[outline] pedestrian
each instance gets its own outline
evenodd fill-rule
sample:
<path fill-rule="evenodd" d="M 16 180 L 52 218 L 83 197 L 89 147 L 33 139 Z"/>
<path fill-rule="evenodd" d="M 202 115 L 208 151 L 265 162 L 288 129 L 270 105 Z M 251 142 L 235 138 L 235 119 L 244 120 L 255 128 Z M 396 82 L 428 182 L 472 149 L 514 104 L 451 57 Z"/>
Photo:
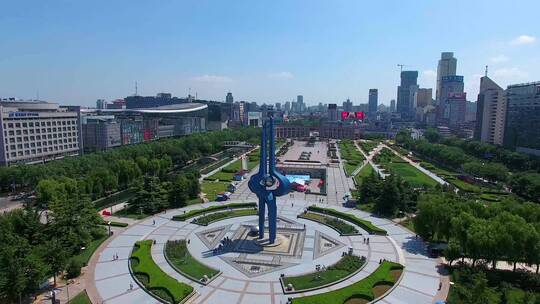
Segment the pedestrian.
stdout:
<path fill-rule="evenodd" d="M 130 281 L 129 290 L 133 290 L 133 283 L 131 282 Z"/>
<path fill-rule="evenodd" d="M 367 237 L 367 243 L 369 246 L 370 241 L 369 237 L 368 239 Z"/>
<path fill-rule="evenodd" d="M 438 290 L 441 290 L 442 288 L 442 282 L 439 282 L 439 286 Z"/>
<path fill-rule="evenodd" d="M 155 218 L 153 221 L 153 225 L 155 225 Z"/>
<path fill-rule="evenodd" d="M 190 244 L 190 239 L 189 240 L 188 238 L 187 243 Z"/>

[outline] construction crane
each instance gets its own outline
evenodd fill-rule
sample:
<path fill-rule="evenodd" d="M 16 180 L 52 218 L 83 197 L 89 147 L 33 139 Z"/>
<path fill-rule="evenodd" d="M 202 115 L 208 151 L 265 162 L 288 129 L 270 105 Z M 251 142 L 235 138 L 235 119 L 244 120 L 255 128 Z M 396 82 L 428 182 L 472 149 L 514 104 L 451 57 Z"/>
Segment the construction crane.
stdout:
<path fill-rule="evenodd" d="M 400 66 L 400 72 L 404 71 L 403 70 L 403 67 L 409 66 L 410 65 L 398 64 L 397 65 L 399 68 Z"/>

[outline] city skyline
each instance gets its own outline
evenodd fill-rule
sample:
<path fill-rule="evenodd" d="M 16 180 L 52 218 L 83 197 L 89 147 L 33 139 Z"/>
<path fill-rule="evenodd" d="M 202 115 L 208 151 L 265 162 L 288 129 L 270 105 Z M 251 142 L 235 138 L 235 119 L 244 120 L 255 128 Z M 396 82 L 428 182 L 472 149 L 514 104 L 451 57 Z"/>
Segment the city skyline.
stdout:
<path fill-rule="evenodd" d="M 196 95 L 202 99 L 225 101 L 226 92 L 232 92 L 236 100 L 254 101 L 260 104 L 291 101 L 298 95 L 303 95 L 305 104 L 340 103 L 349 97 L 354 104 L 367 103 L 369 88 L 378 88 L 380 104 L 389 105 L 391 99 L 396 99 L 396 88 L 399 83 L 399 64 L 405 64 L 404 70 L 419 71 L 418 83 L 420 87 L 436 89 L 436 69 L 442 52 L 453 52 L 457 60 L 457 75 L 463 75 L 468 99 L 475 102 L 485 65 L 489 65 L 489 76 L 501 86 L 534 81 L 540 78 L 540 61 L 539 30 L 534 25 L 537 2 L 525 1 L 530 9 L 521 11 L 519 16 L 506 14 L 514 4 L 506 3 L 454 1 L 450 3 L 417 2 L 397 10 L 390 3 L 365 3 L 345 2 L 339 6 L 322 2 L 297 3 L 277 2 L 263 5 L 244 2 L 226 3 L 209 2 L 185 3 L 163 2 L 159 7 L 121 2 L 110 4 L 107 11 L 100 10 L 100 2 L 88 4 L 61 2 L 46 5 L 38 2 L 30 4 L 9 3 L 5 9 L 11 13 L 0 20 L 3 42 L 13 47 L 0 49 L 0 67 L 4 73 L 0 77 L 0 97 L 37 98 L 67 104 L 94 106 L 97 99 L 111 100 L 134 94 L 137 81 L 139 95 L 154 95 L 160 92 L 169 92 L 176 96 Z M 456 10 L 449 28 L 447 18 L 436 19 L 437 13 Z M 499 18 L 513 21 L 502 24 L 490 21 Z M 145 15 L 144 21 L 134 22 L 134 16 Z M 482 29 L 480 36 L 469 29 L 474 27 Z M 448 28 L 448 34 L 440 34 L 441 28 Z"/>

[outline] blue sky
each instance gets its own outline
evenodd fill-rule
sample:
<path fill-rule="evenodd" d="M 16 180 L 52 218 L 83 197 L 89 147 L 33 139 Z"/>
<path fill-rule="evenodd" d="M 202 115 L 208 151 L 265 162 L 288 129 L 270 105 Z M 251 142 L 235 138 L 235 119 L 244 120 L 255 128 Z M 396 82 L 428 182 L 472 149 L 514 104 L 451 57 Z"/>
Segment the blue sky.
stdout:
<path fill-rule="evenodd" d="M 458 61 L 458 74 L 464 75 L 469 99 L 476 100 L 480 76 L 488 63 L 491 77 L 501 85 L 540 80 L 540 1 L 461 0 L 445 1 L 426 0 L 406 1 L 296 1 L 290 0 L 252 1 L 135 1 L 2 1 L 0 5 L 0 97 L 35 98 L 37 90 L 41 99 L 69 104 L 94 105 L 97 98 L 114 99 L 133 94 L 135 81 L 139 82 L 139 94 L 154 95 L 159 92 L 170 92 L 178 96 L 186 96 L 189 89 L 200 98 L 222 100 L 229 89 L 237 100 L 264 102 L 284 102 L 302 93 L 307 104 L 341 102 L 348 97 L 356 104 L 367 101 L 369 88 L 379 88 L 379 101 L 388 105 L 390 99 L 395 98 L 399 75 L 398 62 L 420 72 L 419 82 L 422 87 L 434 87 L 437 62 L 442 51 L 454 51 Z"/>

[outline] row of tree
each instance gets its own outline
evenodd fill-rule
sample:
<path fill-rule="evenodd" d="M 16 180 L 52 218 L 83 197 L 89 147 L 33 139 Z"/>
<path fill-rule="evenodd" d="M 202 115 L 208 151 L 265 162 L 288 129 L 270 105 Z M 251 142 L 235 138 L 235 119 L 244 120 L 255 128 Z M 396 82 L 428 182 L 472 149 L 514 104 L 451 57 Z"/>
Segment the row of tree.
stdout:
<path fill-rule="evenodd" d="M 185 137 L 165 139 L 128 146 L 124 146 L 103 152 L 86 154 L 79 157 L 69 157 L 48 163 L 29 166 L 17 166 L 0 168 L 0 190 L 7 191 L 33 190 L 42 179 L 56 179 L 66 177 L 78 180 L 85 179 L 84 187 L 93 198 L 99 197 L 106 193 L 126 186 L 142 172 L 153 172 L 158 171 L 163 174 L 173 168 L 182 167 L 192 160 L 221 151 L 223 141 L 236 140 L 256 142 L 260 132 L 255 128 L 243 128 L 197 134 Z M 102 180 L 110 181 L 116 178 L 116 182 L 102 182 Z"/>
<path fill-rule="evenodd" d="M 435 241 L 443 241 L 449 243 L 445 253 L 450 262 L 460 257 L 472 258 L 473 265 L 479 260 L 490 261 L 495 269 L 497 261 L 507 261 L 514 264 L 514 269 L 517 262 L 523 262 L 533 265 L 540 266 L 540 205 L 532 203 L 519 203 L 510 199 L 495 203 L 483 204 L 467 200 L 450 192 L 436 194 L 434 193 L 420 195 L 418 202 L 417 214 L 414 220 L 415 229 L 419 235 L 428 240 Z"/>
<path fill-rule="evenodd" d="M 427 129 L 424 134 L 424 136 L 430 143 L 441 143 L 448 146 L 452 146 L 460 148 L 469 154 L 484 160 L 502 163 L 513 171 L 540 171 L 540 158 L 536 156 L 509 150 L 502 147 L 474 140 L 465 140 L 454 137 L 443 138 L 435 129 Z"/>
<path fill-rule="evenodd" d="M 540 202 L 540 174 L 534 171 L 510 173 L 505 164 L 495 161 L 498 159 L 493 157 L 489 160 L 485 159 L 480 159 L 475 156 L 470 155 L 461 147 L 467 147 L 468 150 L 476 151 L 475 154 L 480 154 L 481 149 L 472 147 L 492 147 L 490 151 L 499 151 L 499 155 L 520 155 L 521 158 L 527 159 L 528 168 L 532 166 L 535 162 L 534 157 L 522 156 L 526 154 L 513 152 L 500 148 L 492 148 L 495 146 L 471 141 L 469 142 L 453 138 L 440 140 L 441 143 L 434 143 L 425 140 L 412 140 L 407 132 L 400 132 L 396 140 L 405 147 L 448 168 L 458 168 L 463 173 L 482 178 L 492 182 L 501 182 L 507 184 L 513 192 L 525 198 L 535 201 Z M 426 131 L 425 137 L 430 138 L 429 133 Z M 516 164 L 511 165 L 516 169 Z"/>

